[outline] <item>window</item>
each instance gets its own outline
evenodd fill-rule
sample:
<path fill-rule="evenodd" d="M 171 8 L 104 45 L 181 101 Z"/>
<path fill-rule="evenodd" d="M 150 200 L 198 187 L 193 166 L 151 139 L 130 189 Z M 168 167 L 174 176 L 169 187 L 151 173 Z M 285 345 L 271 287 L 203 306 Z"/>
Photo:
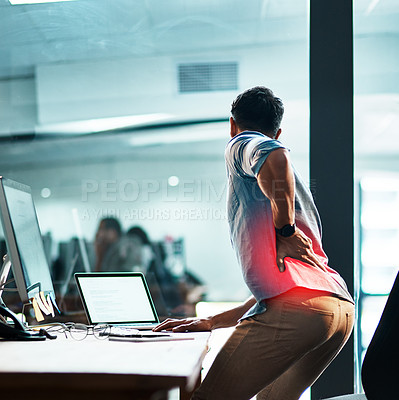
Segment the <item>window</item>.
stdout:
<path fill-rule="evenodd" d="M 399 240 L 397 226 L 398 217 L 399 143 L 397 132 L 398 118 L 399 81 L 398 76 L 398 52 L 399 32 L 396 22 L 399 15 L 399 6 L 396 1 L 382 0 L 378 1 L 354 1 L 355 13 L 354 27 L 355 103 L 355 165 L 358 190 L 357 206 L 358 210 L 358 269 L 360 281 L 359 294 L 359 314 L 357 342 L 359 357 L 359 366 L 381 316 L 387 298 L 398 271 L 398 266 L 393 256 Z"/>

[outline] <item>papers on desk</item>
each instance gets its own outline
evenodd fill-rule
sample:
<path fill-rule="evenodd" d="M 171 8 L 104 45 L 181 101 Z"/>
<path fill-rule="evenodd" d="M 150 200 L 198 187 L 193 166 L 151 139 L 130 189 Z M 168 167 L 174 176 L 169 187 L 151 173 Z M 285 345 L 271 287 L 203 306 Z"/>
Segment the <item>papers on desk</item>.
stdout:
<path fill-rule="evenodd" d="M 183 334 L 173 334 L 158 332 L 140 332 L 134 335 L 122 336 L 110 335 L 109 338 L 110 341 L 134 342 L 151 342 L 168 341 L 191 340 L 195 339 L 191 336 L 186 336 Z"/>
<path fill-rule="evenodd" d="M 55 316 L 54 305 L 57 309 L 59 311 L 54 300 L 53 299 L 50 294 L 46 297 L 42 291 L 38 292 L 30 300 L 32 304 L 36 319 L 39 323 L 45 319 L 44 315 L 50 315 L 53 317 Z"/>

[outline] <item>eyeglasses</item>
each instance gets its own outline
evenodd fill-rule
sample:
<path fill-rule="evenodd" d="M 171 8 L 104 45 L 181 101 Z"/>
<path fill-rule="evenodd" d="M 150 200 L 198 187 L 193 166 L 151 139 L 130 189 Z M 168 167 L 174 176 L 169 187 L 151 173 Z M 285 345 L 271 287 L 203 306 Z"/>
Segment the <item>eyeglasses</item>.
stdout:
<path fill-rule="evenodd" d="M 47 332 L 59 332 L 64 333 L 67 338 L 68 336 L 67 334 L 68 332 L 72 339 L 79 341 L 85 339 L 89 335 L 94 335 L 95 338 L 102 340 L 108 338 L 110 333 L 111 328 L 108 324 L 88 325 L 77 323 L 68 323 L 64 324 L 60 323 L 61 324 L 54 325 L 47 329 Z"/>

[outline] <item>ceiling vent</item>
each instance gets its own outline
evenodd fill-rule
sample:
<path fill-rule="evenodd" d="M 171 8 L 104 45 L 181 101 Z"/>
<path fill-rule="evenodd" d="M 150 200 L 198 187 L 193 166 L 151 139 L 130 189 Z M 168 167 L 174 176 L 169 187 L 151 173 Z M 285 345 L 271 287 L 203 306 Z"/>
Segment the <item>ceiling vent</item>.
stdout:
<path fill-rule="evenodd" d="M 179 84 L 179 93 L 205 92 L 215 91 L 238 90 L 238 66 L 237 62 L 219 62 L 217 63 L 199 63 L 181 64 L 178 66 Z"/>

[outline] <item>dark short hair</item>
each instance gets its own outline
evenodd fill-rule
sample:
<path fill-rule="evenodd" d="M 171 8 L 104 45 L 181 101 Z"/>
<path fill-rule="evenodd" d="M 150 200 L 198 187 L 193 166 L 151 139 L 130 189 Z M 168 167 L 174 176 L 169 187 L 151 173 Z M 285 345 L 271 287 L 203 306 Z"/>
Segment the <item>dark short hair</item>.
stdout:
<path fill-rule="evenodd" d="M 275 136 L 280 126 L 284 111 L 284 107 L 281 99 L 275 96 L 271 90 L 262 86 L 258 86 L 247 90 L 239 95 L 232 103 L 231 113 L 236 123 L 241 129 L 248 130 L 258 131 L 264 134 L 271 134 Z"/>
<path fill-rule="evenodd" d="M 122 232 L 122 230 L 121 226 L 119 222 L 116 218 L 110 217 L 105 217 L 99 222 L 102 223 L 105 229 L 114 230 L 119 235 L 117 236 L 121 236 Z"/>
<path fill-rule="evenodd" d="M 133 226 L 127 231 L 127 235 L 130 236 L 137 236 L 141 239 L 142 243 L 146 245 L 150 245 L 151 243 L 146 232 L 140 227 L 138 226 Z"/>

